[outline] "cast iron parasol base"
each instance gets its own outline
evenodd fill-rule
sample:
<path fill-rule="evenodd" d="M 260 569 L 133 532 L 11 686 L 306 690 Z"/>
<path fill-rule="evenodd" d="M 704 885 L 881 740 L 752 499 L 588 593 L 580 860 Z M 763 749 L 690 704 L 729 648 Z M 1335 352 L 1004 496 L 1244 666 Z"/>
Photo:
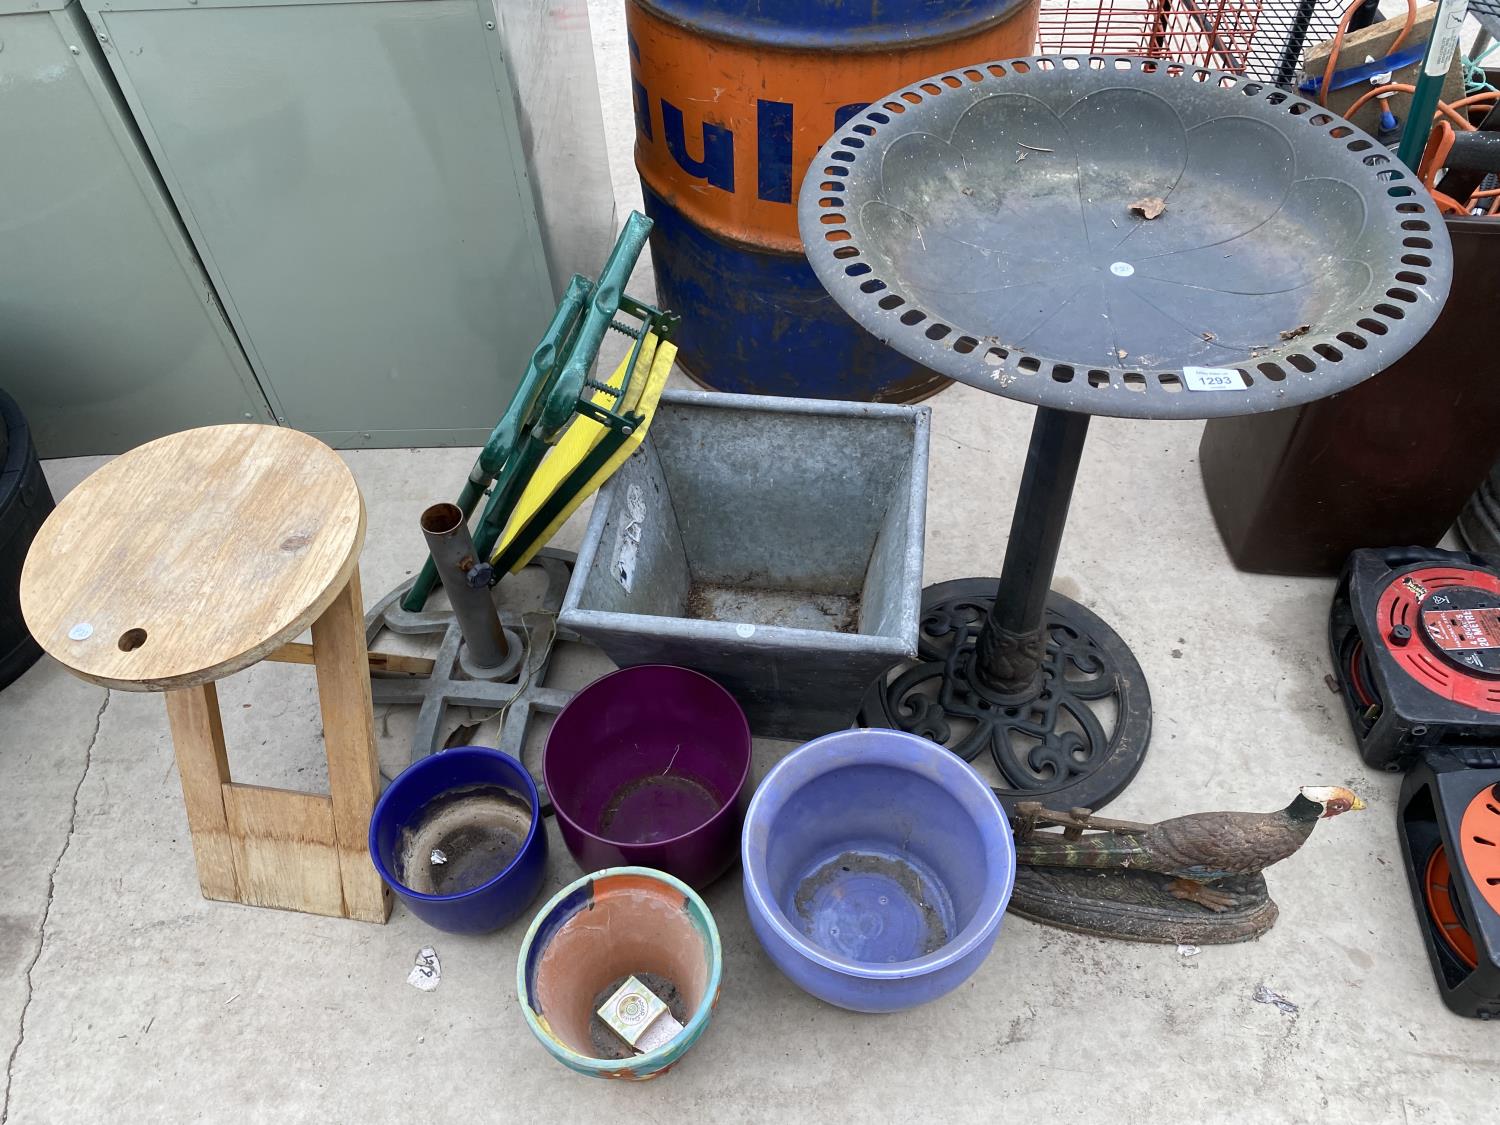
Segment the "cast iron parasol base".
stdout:
<path fill-rule="evenodd" d="M 527 730 L 532 714 L 558 715 L 571 699 L 575 691 L 547 685 L 548 673 L 559 641 L 577 642 L 576 634 L 558 628 L 556 620 L 572 572 L 574 553 L 543 547 L 526 567 L 539 571 L 546 583 L 540 591 L 517 592 L 517 583 L 503 583 L 491 589 L 503 627 L 525 639 L 521 666 L 504 679 L 475 678 L 463 667 L 463 631 L 451 609 L 405 610 L 401 602 L 420 577 L 412 577 L 387 593 L 365 616 L 367 645 L 373 649 L 382 632 L 439 638 L 431 674 L 418 677 L 371 677 L 373 703 L 419 707 L 412 743 L 411 761 L 439 752 L 448 729 L 447 718 L 449 707 L 483 708 L 502 718 L 496 747 L 520 761 L 523 757 Z M 544 815 L 552 809 L 541 777 L 534 773 Z"/>
<path fill-rule="evenodd" d="M 925 589 L 919 639 L 920 662 L 900 668 L 872 685 L 861 713 L 861 724 L 902 729 L 936 741 L 972 763 L 987 749 L 1002 782 L 994 788 L 1009 812 L 1017 800 L 1040 800 L 1053 805 L 1099 808 L 1119 794 L 1138 771 L 1149 741 L 1151 716 L 1149 692 L 1140 666 L 1120 636 L 1093 612 L 1055 591 L 1048 596 L 1042 628 L 1043 652 L 1038 679 L 1031 689 L 1007 695 L 986 688 L 974 674 L 976 640 L 997 594 L 998 578 L 965 578 L 938 584 Z"/>

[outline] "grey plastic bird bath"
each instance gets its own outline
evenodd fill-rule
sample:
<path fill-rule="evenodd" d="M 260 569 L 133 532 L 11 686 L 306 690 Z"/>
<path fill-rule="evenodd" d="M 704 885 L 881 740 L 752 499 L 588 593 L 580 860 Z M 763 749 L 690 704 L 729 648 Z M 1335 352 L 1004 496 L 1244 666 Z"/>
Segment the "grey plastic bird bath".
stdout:
<path fill-rule="evenodd" d="M 999 773 L 1002 797 L 1097 809 L 1129 784 L 1150 739 L 1150 702 L 1143 675 L 1125 643 L 1095 614 L 1049 589 L 1089 417 L 1202 418 L 1280 409 L 1348 389 L 1402 356 L 1431 326 L 1446 296 L 1452 264 L 1446 229 L 1414 175 L 1370 137 L 1310 101 L 1264 83 L 1171 62 L 1110 56 L 1051 56 L 990 62 L 934 76 L 879 100 L 844 124 L 816 157 L 802 186 L 798 215 L 810 262 L 830 294 L 863 326 L 896 350 L 957 381 L 1039 406 L 1001 579 L 963 579 L 929 588 L 924 594 L 920 660 L 877 680 L 867 699 L 864 721 L 922 733 L 972 760 L 987 749 Z"/>

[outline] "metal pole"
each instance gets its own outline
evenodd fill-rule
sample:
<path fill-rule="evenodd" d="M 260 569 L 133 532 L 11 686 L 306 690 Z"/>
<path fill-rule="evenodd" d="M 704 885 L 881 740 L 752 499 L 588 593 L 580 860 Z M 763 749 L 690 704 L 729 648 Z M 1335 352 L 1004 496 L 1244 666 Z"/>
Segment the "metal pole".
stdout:
<path fill-rule="evenodd" d="M 1360 7 L 1350 19 L 1346 32 L 1354 32 L 1371 26 L 1380 19 L 1379 6 L 1379 0 L 1364 0 Z"/>
<path fill-rule="evenodd" d="M 997 595 L 978 637 L 974 673 L 981 686 L 1002 695 L 1020 695 L 1038 686 L 1044 649 L 1043 616 L 1089 423 L 1089 415 L 1039 407 L 1036 414 L 1015 509 Z"/>
<path fill-rule="evenodd" d="M 463 636 L 470 663 L 478 669 L 494 669 L 506 664 L 509 654 L 509 646 L 487 583 L 471 586 L 466 575 L 479 564 L 464 512 L 456 504 L 440 503 L 425 509 L 420 522 L 430 553 Z"/>
<path fill-rule="evenodd" d="M 1171 7 L 1171 0 L 1157 0 L 1153 27 L 1148 39 L 1147 49 L 1145 54 L 1153 58 L 1169 56 L 1166 47 L 1166 33 Z"/>
<path fill-rule="evenodd" d="M 1293 22 L 1287 33 L 1273 81 L 1277 86 L 1289 86 L 1294 84 L 1298 65 L 1312 16 L 1318 6 L 1318 0 L 1299 0 Z"/>
<path fill-rule="evenodd" d="M 1468 0 L 1439 0 L 1439 5 L 1431 26 L 1431 32 L 1402 132 L 1397 154 L 1399 159 L 1411 169 L 1415 169 L 1425 148 L 1444 81 L 1450 67 L 1468 9 Z"/>

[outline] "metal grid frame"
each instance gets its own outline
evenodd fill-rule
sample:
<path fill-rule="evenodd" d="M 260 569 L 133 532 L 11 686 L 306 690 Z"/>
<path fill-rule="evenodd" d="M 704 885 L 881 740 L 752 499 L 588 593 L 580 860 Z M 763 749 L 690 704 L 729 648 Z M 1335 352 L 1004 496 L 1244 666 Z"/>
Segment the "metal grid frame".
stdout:
<path fill-rule="evenodd" d="M 1172 59 L 1242 73 L 1255 37 L 1264 0 L 1117 0 L 1103 4 L 1043 6 L 1039 13 L 1037 40 L 1041 53 L 1078 52 L 1124 54 L 1140 57 Z"/>
<path fill-rule="evenodd" d="M 1044 3 L 1039 13 L 1038 50 L 1043 53 L 1086 52 L 1176 59 L 1290 87 L 1296 81 L 1304 49 L 1331 38 L 1346 4 L 1338 0 L 1118 0 L 1080 4 L 1065 0 Z M 1499 9 L 1500 0 L 1477 0 Z"/>

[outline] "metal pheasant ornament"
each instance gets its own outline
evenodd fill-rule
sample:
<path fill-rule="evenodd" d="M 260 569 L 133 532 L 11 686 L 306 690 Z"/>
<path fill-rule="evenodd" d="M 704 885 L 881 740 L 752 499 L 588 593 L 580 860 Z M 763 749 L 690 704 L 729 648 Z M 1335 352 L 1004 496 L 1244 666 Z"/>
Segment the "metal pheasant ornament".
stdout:
<path fill-rule="evenodd" d="M 1309 838 L 1318 822 L 1365 805 L 1352 791 L 1341 787 L 1303 787 L 1288 806 L 1270 813 L 1199 812 L 1151 824 L 1101 819 L 1085 808 L 1055 813 L 1032 801 L 1016 805 L 1017 879 L 1010 910 L 1026 918 L 1080 932 L 1139 941 L 1207 944 L 1243 941 L 1267 931 L 1279 912 L 1270 897 L 1261 871 L 1293 855 Z"/>

